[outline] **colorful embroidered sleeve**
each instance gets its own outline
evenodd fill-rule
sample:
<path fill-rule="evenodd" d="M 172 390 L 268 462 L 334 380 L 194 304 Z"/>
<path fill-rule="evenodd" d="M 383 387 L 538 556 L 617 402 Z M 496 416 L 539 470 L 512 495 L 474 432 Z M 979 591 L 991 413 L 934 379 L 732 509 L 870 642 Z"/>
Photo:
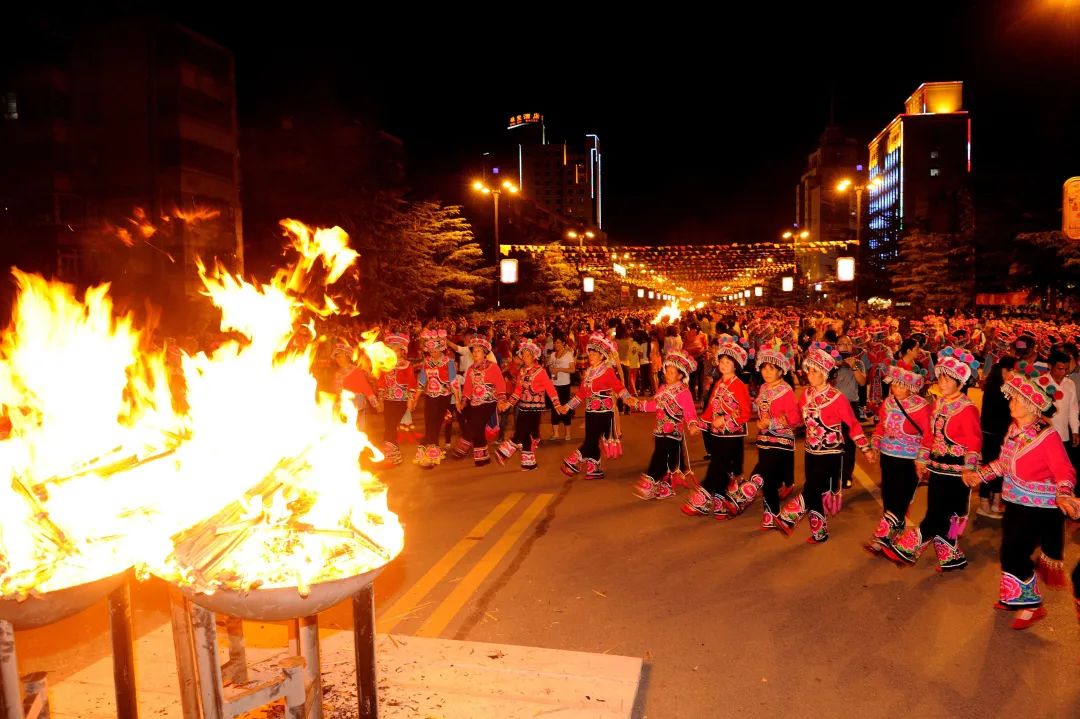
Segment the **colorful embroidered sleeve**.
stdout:
<path fill-rule="evenodd" d="M 927 428 L 922 437 L 916 460 L 917 463 L 928 464 L 934 439 L 934 431 L 932 426 Z M 934 421 L 934 416 L 936 413 L 938 399 L 935 403 L 931 411 L 931 425 Z"/>
<path fill-rule="evenodd" d="M 873 449 L 880 449 L 881 442 L 885 435 L 886 418 L 888 413 L 887 407 L 888 399 L 878 407 L 878 422 L 872 433 L 871 440 L 871 445 Z"/>
<path fill-rule="evenodd" d="M 676 399 L 683 411 L 683 420 L 688 426 L 692 423 L 696 422 L 698 416 L 693 398 L 688 388 L 684 386 L 676 396 Z"/>
<path fill-rule="evenodd" d="M 738 414 L 734 420 L 739 424 L 745 424 L 750 420 L 752 406 L 747 385 L 737 378 L 729 388 L 734 396 L 739 408 Z"/>
<path fill-rule="evenodd" d="M 982 433 L 978 410 L 973 404 L 968 404 L 953 420 L 950 424 L 950 434 L 955 436 L 956 441 L 960 442 L 965 449 L 965 459 L 964 468 L 974 470 L 978 468 L 980 461 L 982 442 Z M 959 424 L 958 431 L 954 433 L 951 426 L 954 422 Z"/>
<path fill-rule="evenodd" d="M 492 362 L 485 370 L 485 379 L 486 383 L 491 384 L 495 389 L 496 396 L 498 400 L 504 400 L 506 397 L 506 386 L 501 369 Z"/>
<path fill-rule="evenodd" d="M 523 385 L 522 375 L 520 374 L 515 375 L 513 383 L 506 387 L 507 396 L 507 401 L 513 406 L 517 405 L 521 398 L 521 392 Z"/>
<path fill-rule="evenodd" d="M 1059 441 L 1043 442 L 1042 447 L 1045 453 L 1045 460 L 1049 466 L 1051 476 L 1055 478 L 1057 486 L 1057 496 L 1062 497 L 1072 497 L 1076 483 L 1076 473 L 1065 448 L 1059 437 L 1052 437 Z"/>
<path fill-rule="evenodd" d="M 867 452 L 870 448 L 869 444 L 856 417 L 849 401 L 842 396 L 832 403 L 831 407 L 837 414 L 840 421 L 847 426 L 849 435 L 851 439 L 861 451 Z"/>
<path fill-rule="evenodd" d="M 1000 459 L 996 459 L 986 464 L 982 465 L 976 469 L 981 481 L 985 483 L 990 481 L 997 477 L 1004 477 L 1005 471 Z"/>
<path fill-rule="evenodd" d="M 557 391 L 551 379 L 546 370 L 541 369 L 534 380 L 534 387 L 539 390 L 544 392 L 555 406 L 559 404 L 559 399 Z"/>
<path fill-rule="evenodd" d="M 777 417 L 778 413 L 782 417 L 785 427 L 790 428 L 801 426 L 802 422 L 801 408 L 796 404 L 793 390 L 785 393 L 779 402 L 774 402 L 771 409 L 773 415 Z"/>
<path fill-rule="evenodd" d="M 350 391 L 355 395 L 365 397 L 374 405 L 375 399 L 375 393 L 361 369 L 355 369 L 347 375 L 343 381 L 343 389 Z"/>

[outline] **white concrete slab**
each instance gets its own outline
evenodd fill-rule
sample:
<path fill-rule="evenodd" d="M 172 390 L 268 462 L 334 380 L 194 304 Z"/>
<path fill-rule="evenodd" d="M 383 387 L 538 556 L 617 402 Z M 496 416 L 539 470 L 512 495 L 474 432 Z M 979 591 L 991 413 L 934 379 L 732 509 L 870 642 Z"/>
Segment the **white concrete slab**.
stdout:
<path fill-rule="evenodd" d="M 390 719 L 418 717 L 445 719 L 492 717 L 507 719 L 553 717 L 560 719 L 610 719 L 631 717 L 641 675 L 642 659 L 531 647 L 414 637 L 406 635 L 378 635 L 376 647 L 380 716 Z M 140 717 L 180 719 L 181 713 L 170 625 L 164 625 L 139 638 L 135 647 Z M 56 719 L 109 719 L 115 717 L 111 660 L 105 657 L 61 681 L 50 683 L 50 706 Z M 351 632 L 324 633 L 322 663 L 327 719 L 356 717 L 356 695 Z M 248 647 L 249 662 L 260 663 L 285 654 L 285 648 Z M 254 712 L 251 719 L 280 713 Z"/>

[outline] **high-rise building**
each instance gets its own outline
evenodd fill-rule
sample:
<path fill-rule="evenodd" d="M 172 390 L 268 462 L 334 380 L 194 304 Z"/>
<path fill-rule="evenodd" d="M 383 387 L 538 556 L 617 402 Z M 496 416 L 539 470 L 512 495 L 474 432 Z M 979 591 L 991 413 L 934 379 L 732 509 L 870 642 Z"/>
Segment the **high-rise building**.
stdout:
<path fill-rule="evenodd" d="M 888 264 L 899 257 L 899 239 L 906 233 L 915 230 L 930 233 L 957 233 L 962 231 L 964 208 L 970 204 L 971 140 L 970 116 L 963 108 L 963 82 L 924 82 L 905 103 L 904 112 L 893 119 L 869 144 L 868 178 L 871 183 L 880 178 L 880 183 L 869 187 L 867 209 L 868 230 L 863 258 L 871 275 L 885 275 Z"/>
<path fill-rule="evenodd" d="M 566 142 L 548 143 L 543 114 L 534 113 L 512 116 L 508 128 L 515 146 L 519 184 L 525 198 L 566 219 L 567 223 L 601 230 L 603 225 L 602 184 L 602 160 L 599 137 L 595 134 L 587 134 L 580 150 Z"/>
<path fill-rule="evenodd" d="M 158 19 L 137 19 L 95 24 L 68 34 L 46 31 L 36 55 L 29 56 L 0 79 L 6 109 L 0 123 L 0 195 L 5 214 L 0 226 L 5 246 L 30 243 L 35 246 L 37 269 L 76 283 L 112 281 L 118 292 L 144 293 L 162 301 L 180 301 L 198 291 L 195 256 L 241 270 L 243 262 L 233 58 L 228 50 L 177 23 Z M 131 248 L 108 236 L 108 226 L 125 226 L 135 214 L 158 228 L 153 237 L 138 237 Z M 203 222 L 176 221 L 166 226 L 167 219 L 197 213 Z M 23 253 L 16 261 L 32 261 Z"/>
<path fill-rule="evenodd" d="M 836 192 L 837 185 L 846 178 L 856 182 L 864 176 L 864 159 L 857 141 L 847 136 L 837 125 L 830 123 L 820 136 L 819 147 L 808 156 L 807 167 L 796 190 L 795 236 L 804 231 L 808 232 L 807 241 L 850 241 L 850 196 Z M 832 279 L 835 275 L 836 259 L 841 253 L 836 247 L 824 253 L 800 251 L 797 235 L 794 240 L 798 272 L 804 284 L 814 284 Z"/>

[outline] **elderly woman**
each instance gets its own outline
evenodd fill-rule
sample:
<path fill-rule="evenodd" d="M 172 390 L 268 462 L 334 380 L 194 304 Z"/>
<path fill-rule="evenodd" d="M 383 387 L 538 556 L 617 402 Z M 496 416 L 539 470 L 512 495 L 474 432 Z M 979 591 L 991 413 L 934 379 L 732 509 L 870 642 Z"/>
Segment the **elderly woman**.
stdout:
<path fill-rule="evenodd" d="M 1063 561 L 1064 533 L 1064 515 L 1071 511 L 1076 475 L 1059 435 L 1047 418 L 1053 416 L 1059 391 L 1050 376 L 1022 363 L 1002 387 L 1002 392 L 1008 397 L 1012 422 L 997 459 L 962 474 L 969 488 L 1002 477 L 1005 512 L 1002 524 L 1001 573 L 998 607 L 1014 612 L 1012 629 L 1025 629 L 1047 615 L 1038 586 L 1038 578 L 1052 588 L 1066 585 Z M 1042 549 L 1037 561 L 1031 560 L 1035 548 Z"/>

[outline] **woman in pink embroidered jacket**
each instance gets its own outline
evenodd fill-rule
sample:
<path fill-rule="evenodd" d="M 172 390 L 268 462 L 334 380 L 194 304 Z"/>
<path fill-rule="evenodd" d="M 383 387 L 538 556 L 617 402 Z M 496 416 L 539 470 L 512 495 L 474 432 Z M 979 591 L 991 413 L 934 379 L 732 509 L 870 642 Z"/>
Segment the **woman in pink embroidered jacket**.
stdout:
<path fill-rule="evenodd" d="M 838 514 L 842 505 L 842 485 L 845 428 L 857 448 L 869 453 L 870 447 L 849 402 L 839 390 L 827 382 L 841 364 L 841 354 L 830 345 L 816 342 L 809 347 L 805 355 L 804 364 L 809 384 L 800 398 L 799 404 L 806 433 L 804 448 L 805 476 L 804 490 L 799 496 L 788 501 L 775 517 L 766 510 L 761 529 L 777 528 L 789 536 L 804 515 L 809 515 L 810 535 L 807 541 L 811 543 L 823 543 L 829 538 L 827 516 Z"/>
<path fill-rule="evenodd" d="M 931 423 L 931 410 L 929 402 L 918 394 L 924 383 L 924 371 L 916 365 L 897 360 L 886 369 L 883 380 L 889 387 L 889 394 L 879 408 L 879 421 L 872 435 L 870 463 L 880 463 L 883 514 L 872 537 L 864 546 L 871 554 L 880 554 L 898 534 L 905 529 L 907 513 L 918 485 L 915 462 L 925 432 L 929 430 Z"/>
<path fill-rule="evenodd" d="M 684 465 L 684 432 L 697 433 L 697 411 L 687 383 L 696 368 L 696 362 L 682 351 L 673 350 L 666 355 L 663 364 L 665 384 L 650 400 L 629 399 L 628 403 L 632 408 L 645 412 L 655 413 L 656 419 L 654 430 L 654 451 L 646 473 L 642 474 L 635 488 L 636 495 L 642 499 L 665 499 L 674 495 L 673 474 L 690 469 Z"/>
<path fill-rule="evenodd" d="M 802 423 L 792 387 L 782 378 L 793 370 L 793 347 L 778 340 L 774 340 L 757 348 L 756 365 L 764 380 L 757 396 L 757 430 L 756 443 L 758 459 L 748 479 L 733 490 L 720 496 L 724 511 L 714 514 L 719 519 L 734 519 L 751 505 L 758 494 L 762 494 L 765 514 L 772 515 L 780 509 L 780 503 L 790 492 L 794 484 L 795 429 Z"/>
<path fill-rule="evenodd" d="M 497 364 L 488 359 L 491 349 L 490 341 L 482 335 L 473 335 L 467 340 L 473 356 L 473 362 L 466 372 L 462 391 L 457 400 L 459 412 L 463 415 L 464 432 L 452 455 L 453 459 L 463 459 L 472 448 L 474 465 L 483 466 L 490 463 L 487 429 L 497 411 L 497 403 L 505 399 L 505 383 L 502 372 Z"/>
<path fill-rule="evenodd" d="M 896 536 L 883 551 L 885 556 L 902 567 L 915 564 L 932 540 L 938 561 L 937 572 L 961 570 L 967 565 L 967 557 L 958 544 L 967 523 L 970 504 L 970 491 L 961 478 L 963 470 L 977 468 L 982 444 L 982 432 L 978 409 L 962 391 L 974 378 L 979 362 L 966 350 L 947 346 L 938 353 L 934 369 L 942 395 L 934 405 L 930 427 L 924 434 L 916 460 L 916 471 L 920 478 L 928 481 L 927 506 L 923 519 L 917 527 L 908 527 Z"/>
<path fill-rule="evenodd" d="M 1002 390 L 1010 400 L 1010 413 L 1013 419 L 998 458 L 974 470 L 964 471 L 963 478 L 970 488 L 998 477 L 1003 478 L 1004 517 L 1002 522 L 1001 575 L 998 607 L 1015 612 L 1012 628 L 1024 629 L 1046 616 L 1037 579 L 1052 588 L 1066 585 L 1063 561 L 1064 537 L 1064 515 L 1070 512 L 1076 475 L 1059 435 L 1045 418 L 1053 415 L 1056 401 L 1061 395 L 1051 377 L 1021 362 Z M 1035 548 L 1042 548 L 1037 563 L 1031 559 Z"/>
<path fill-rule="evenodd" d="M 585 437 L 580 447 L 564 459 L 561 471 L 568 476 L 572 476 L 585 469 L 585 479 L 603 479 L 604 473 L 602 468 L 601 443 L 606 437 L 616 442 L 614 416 L 617 399 L 627 400 L 630 396 L 612 367 L 613 359 L 617 362 L 617 345 L 602 333 L 596 332 L 589 337 L 587 347 L 590 366 L 583 372 L 578 392 L 571 400 L 560 408 L 562 414 L 585 404 Z"/>
<path fill-rule="evenodd" d="M 505 411 L 512 406 L 517 408 L 514 437 L 503 441 L 495 452 L 496 459 L 502 466 L 520 449 L 520 466 L 523 471 L 535 470 L 537 466 L 535 451 L 540 442 L 540 421 L 546 406 L 545 400 L 549 398 L 555 408 L 561 407 L 557 391 L 545 369 L 537 363 L 542 353 L 537 343 L 530 339 L 525 339 L 520 344 L 518 353 L 523 363 L 514 382 L 514 388 L 508 400 L 499 403 L 499 411 Z"/>

